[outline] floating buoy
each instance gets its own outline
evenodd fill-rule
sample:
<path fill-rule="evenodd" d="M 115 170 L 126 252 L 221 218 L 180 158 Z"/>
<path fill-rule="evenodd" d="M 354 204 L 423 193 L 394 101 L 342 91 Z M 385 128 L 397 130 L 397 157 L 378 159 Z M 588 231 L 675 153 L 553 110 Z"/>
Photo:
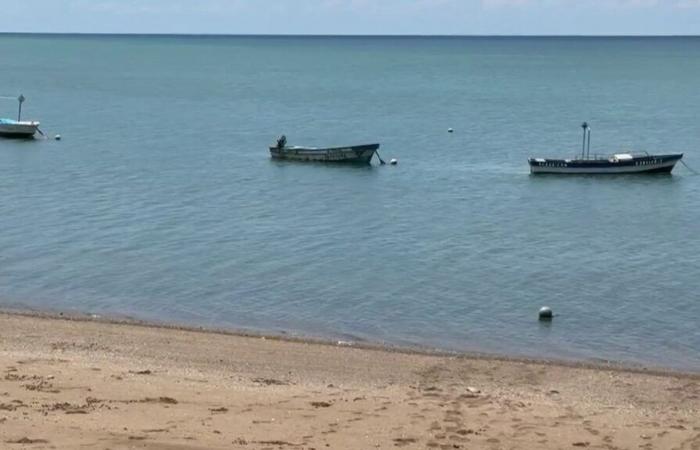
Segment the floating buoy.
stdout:
<path fill-rule="evenodd" d="M 454 132 L 453 128 L 448 128 L 448 133 L 452 133 Z"/>
<path fill-rule="evenodd" d="M 61 136 L 60 134 L 56 134 L 54 138 L 56 141 L 60 141 L 61 140 Z"/>
<path fill-rule="evenodd" d="M 390 164 L 393 165 L 397 165 L 398 162 L 397 159 L 394 158 L 390 160 Z"/>
<path fill-rule="evenodd" d="M 547 321 L 552 319 L 553 317 L 553 313 L 550 307 L 544 306 L 539 311 L 539 320 L 543 321 Z"/>

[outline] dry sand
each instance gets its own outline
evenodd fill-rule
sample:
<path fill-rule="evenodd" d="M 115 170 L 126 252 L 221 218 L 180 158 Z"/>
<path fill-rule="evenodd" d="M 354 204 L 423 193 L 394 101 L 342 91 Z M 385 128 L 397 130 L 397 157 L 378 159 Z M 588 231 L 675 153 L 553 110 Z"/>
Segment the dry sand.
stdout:
<path fill-rule="evenodd" d="M 565 449 L 569 448 L 642 449 L 700 449 L 700 377 L 694 375 L 647 373 L 606 368 L 576 367 L 557 364 L 415 354 L 135 325 L 0 314 L 0 449 L 45 448 L 74 449 L 359 449 L 387 448 L 422 449 Z"/>

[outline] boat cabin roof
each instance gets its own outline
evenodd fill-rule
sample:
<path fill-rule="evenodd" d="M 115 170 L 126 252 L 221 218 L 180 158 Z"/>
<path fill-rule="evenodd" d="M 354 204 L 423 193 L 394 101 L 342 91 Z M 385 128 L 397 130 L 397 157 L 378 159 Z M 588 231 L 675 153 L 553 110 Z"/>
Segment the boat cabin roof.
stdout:
<path fill-rule="evenodd" d="M 622 161 L 626 161 L 634 159 L 634 157 L 632 154 L 628 153 L 622 153 L 618 154 L 614 154 L 613 157 L 617 160 Z"/>

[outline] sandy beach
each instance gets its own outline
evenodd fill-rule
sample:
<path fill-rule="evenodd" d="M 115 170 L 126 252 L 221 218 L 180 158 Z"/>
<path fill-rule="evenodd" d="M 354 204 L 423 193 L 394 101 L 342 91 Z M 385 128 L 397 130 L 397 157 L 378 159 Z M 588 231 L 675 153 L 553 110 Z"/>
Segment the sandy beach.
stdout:
<path fill-rule="evenodd" d="M 552 449 L 575 448 L 634 449 L 700 449 L 700 375 L 665 373 L 481 358 L 441 356 L 178 329 L 149 326 L 0 313 L 0 449 L 232 449 L 360 449 L 385 448 L 426 449 Z"/>

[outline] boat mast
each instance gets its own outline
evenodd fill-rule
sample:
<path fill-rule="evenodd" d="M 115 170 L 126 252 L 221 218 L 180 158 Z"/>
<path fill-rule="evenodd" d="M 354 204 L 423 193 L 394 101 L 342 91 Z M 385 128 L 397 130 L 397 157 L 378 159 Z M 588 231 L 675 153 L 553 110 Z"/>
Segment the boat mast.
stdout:
<path fill-rule="evenodd" d="M 591 158 L 590 157 L 590 147 L 591 133 L 591 129 L 589 126 L 587 133 L 587 159 Z"/>
<path fill-rule="evenodd" d="M 21 121 L 21 118 L 22 104 L 25 100 L 25 98 L 21 93 L 20 96 L 18 98 L 19 106 L 18 117 L 17 122 Z"/>
<path fill-rule="evenodd" d="M 581 159 L 585 159 L 586 144 L 587 136 L 587 132 L 588 126 L 587 122 L 582 123 L 583 133 L 583 141 Z"/>

